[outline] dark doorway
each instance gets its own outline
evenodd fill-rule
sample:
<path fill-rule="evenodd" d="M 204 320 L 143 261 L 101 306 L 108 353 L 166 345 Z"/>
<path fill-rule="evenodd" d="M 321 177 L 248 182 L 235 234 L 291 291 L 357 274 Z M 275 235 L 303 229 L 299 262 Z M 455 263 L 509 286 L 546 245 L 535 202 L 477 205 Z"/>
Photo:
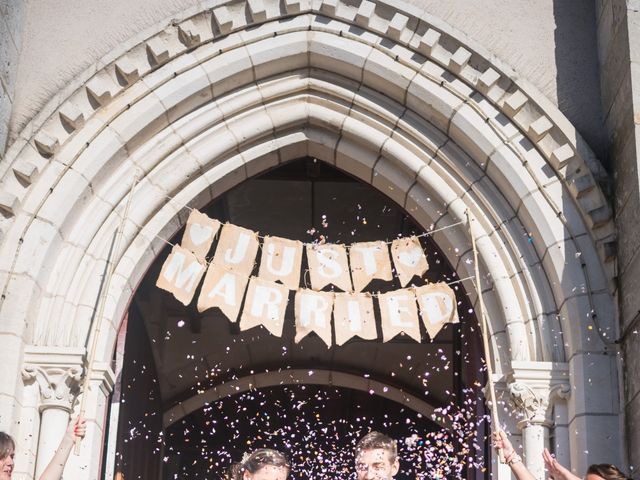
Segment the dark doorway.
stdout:
<path fill-rule="evenodd" d="M 459 324 L 445 326 L 433 340 L 423 330 L 421 343 L 399 336 L 389 342 L 353 339 L 342 346 L 329 348 L 314 334 L 294 343 L 293 301 L 289 301 L 283 337 L 274 337 L 260 327 L 242 332 L 216 309 L 198 313 L 194 306 L 185 307 L 154 285 L 170 247 L 160 254 L 136 292 L 130 310 L 123 366 L 120 378 L 121 403 L 118 433 L 117 469 L 127 478 L 198 479 L 222 478 L 229 464 L 253 449 L 264 446 L 284 449 L 293 461 L 292 478 L 353 478 L 352 448 L 356 440 L 370 429 L 378 429 L 397 437 L 405 460 L 399 478 L 489 478 L 482 466 L 487 450 L 484 404 L 480 387 L 484 385 L 479 330 L 463 286 L 446 257 L 428 235 L 421 238 L 431 268 L 423 279 L 414 279 L 417 285 L 438 281 L 452 283 L 458 302 Z M 261 233 L 309 242 L 323 238 L 329 242 L 350 244 L 359 241 L 386 240 L 425 232 L 399 207 L 377 190 L 316 159 L 306 158 L 289 163 L 239 185 L 200 210 L 208 215 Z M 348 373 L 376 381 L 414 396 L 436 408 L 443 423 L 371 392 L 325 385 L 274 386 L 234 393 L 190 412 L 176 421 L 163 420 L 163 413 L 220 385 L 259 373 L 291 369 L 312 371 L 319 369 Z M 375 292 L 401 288 L 398 282 L 375 281 L 365 290 Z M 180 243 L 182 230 L 169 242 Z"/>

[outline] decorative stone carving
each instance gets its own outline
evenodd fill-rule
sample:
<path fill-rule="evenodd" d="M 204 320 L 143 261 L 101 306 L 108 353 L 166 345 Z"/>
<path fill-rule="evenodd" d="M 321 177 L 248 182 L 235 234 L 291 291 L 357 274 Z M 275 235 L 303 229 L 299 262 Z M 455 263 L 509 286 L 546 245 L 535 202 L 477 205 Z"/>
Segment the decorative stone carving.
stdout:
<path fill-rule="evenodd" d="M 55 366 L 49 366 L 43 367 L 31 364 L 28 364 L 23 367 L 22 376 L 25 385 L 37 382 L 40 393 L 40 411 L 49 408 L 58 408 L 71 413 L 73 403 L 79 392 L 80 381 L 82 374 L 82 368 L 78 366 L 61 367 Z"/>
<path fill-rule="evenodd" d="M 519 428 L 523 428 L 529 424 L 537 424 L 549 427 L 553 424 L 549 399 L 549 391 L 544 392 L 536 391 L 524 382 L 515 382 L 508 385 L 511 400 L 521 416 L 523 417 L 518 424 Z"/>

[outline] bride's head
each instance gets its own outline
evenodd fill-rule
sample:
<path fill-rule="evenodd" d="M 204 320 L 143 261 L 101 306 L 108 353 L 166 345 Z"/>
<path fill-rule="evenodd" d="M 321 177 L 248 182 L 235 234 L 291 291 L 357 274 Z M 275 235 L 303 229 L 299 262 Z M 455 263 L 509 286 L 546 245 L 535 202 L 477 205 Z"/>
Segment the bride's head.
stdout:
<path fill-rule="evenodd" d="M 231 480 L 286 480 L 290 469 L 289 463 L 285 455 L 278 451 L 270 449 L 258 449 L 243 458 L 241 462 L 232 466 L 231 475 Z"/>

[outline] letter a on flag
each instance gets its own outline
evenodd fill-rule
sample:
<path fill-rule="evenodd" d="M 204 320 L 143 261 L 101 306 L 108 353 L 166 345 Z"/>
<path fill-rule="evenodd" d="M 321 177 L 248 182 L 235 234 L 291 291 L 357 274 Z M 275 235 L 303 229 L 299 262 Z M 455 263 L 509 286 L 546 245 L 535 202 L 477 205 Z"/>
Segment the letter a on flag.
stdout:
<path fill-rule="evenodd" d="M 194 254 L 178 245 L 175 245 L 162 267 L 156 286 L 172 293 L 174 297 L 186 306 L 190 303 L 194 295 L 198 285 L 205 271 L 205 266 L 198 261 Z"/>
<path fill-rule="evenodd" d="M 395 268 L 400 282 L 403 287 L 407 285 L 415 275 L 421 277 L 428 269 L 428 264 L 418 237 L 413 236 L 411 237 L 397 239 L 392 242 L 391 252 Z"/>
<path fill-rule="evenodd" d="M 225 269 L 224 267 L 211 263 L 207 271 L 198 300 L 197 307 L 199 313 L 213 307 L 218 307 L 227 318 L 232 322 L 236 322 L 238 316 L 248 280 L 248 278 Z"/>

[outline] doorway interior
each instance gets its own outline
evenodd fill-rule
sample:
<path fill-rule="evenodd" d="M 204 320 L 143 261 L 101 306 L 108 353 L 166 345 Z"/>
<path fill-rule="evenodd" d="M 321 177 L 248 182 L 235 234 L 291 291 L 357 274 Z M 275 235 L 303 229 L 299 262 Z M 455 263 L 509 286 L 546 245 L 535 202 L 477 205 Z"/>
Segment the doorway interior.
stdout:
<path fill-rule="evenodd" d="M 154 285 L 171 246 L 160 254 L 137 289 L 121 331 L 123 348 L 116 352 L 118 381 L 112 406 L 117 404 L 117 426 L 115 458 L 106 458 L 124 478 L 165 479 L 222 479 L 230 464 L 257 447 L 277 448 L 290 455 L 293 479 L 353 478 L 353 445 L 369 429 L 381 430 L 397 439 L 402 461 L 399 479 L 432 478 L 487 478 L 488 449 L 486 415 L 481 387 L 485 383 L 480 333 L 462 282 L 443 253 L 429 236 L 421 237 L 430 268 L 423 279 L 413 278 L 416 283 L 447 281 L 456 292 L 460 323 L 446 325 L 433 340 L 423 329 L 421 343 L 401 335 L 388 342 L 353 339 L 342 346 L 328 347 L 313 333 L 296 344 L 292 292 L 282 337 L 274 337 L 261 327 L 242 332 L 215 308 L 199 314 L 194 305 L 186 307 Z M 314 158 L 302 158 L 241 183 L 200 210 L 208 215 L 261 233 L 309 242 L 320 241 L 349 244 L 362 241 L 385 240 L 425 233 L 400 207 L 378 190 Z M 239 384 L 225 396 L 169 421 L 163 413 L 220 385 Z M 405 393 L 435 410 L 435 416 L 421 408 L 389 398 L 386 388 Z M 242 388 L 242 379 L 267 372 L 276 380 L 259 388 Z M 338 372 L 359 380 L 352 385 L 334 385 L 330 374 L 319 381 L 320 372 Z M 401 288 L 396 278 L 393 282 L 373 281 L 365 291 L 380 292 Z M 183 229 L 169 243 L 179 243 Z M 308 284 L 308 276 L 302 274 L 301 285 Z M 374 381 L 376 388 L 362 387 Z"/>

